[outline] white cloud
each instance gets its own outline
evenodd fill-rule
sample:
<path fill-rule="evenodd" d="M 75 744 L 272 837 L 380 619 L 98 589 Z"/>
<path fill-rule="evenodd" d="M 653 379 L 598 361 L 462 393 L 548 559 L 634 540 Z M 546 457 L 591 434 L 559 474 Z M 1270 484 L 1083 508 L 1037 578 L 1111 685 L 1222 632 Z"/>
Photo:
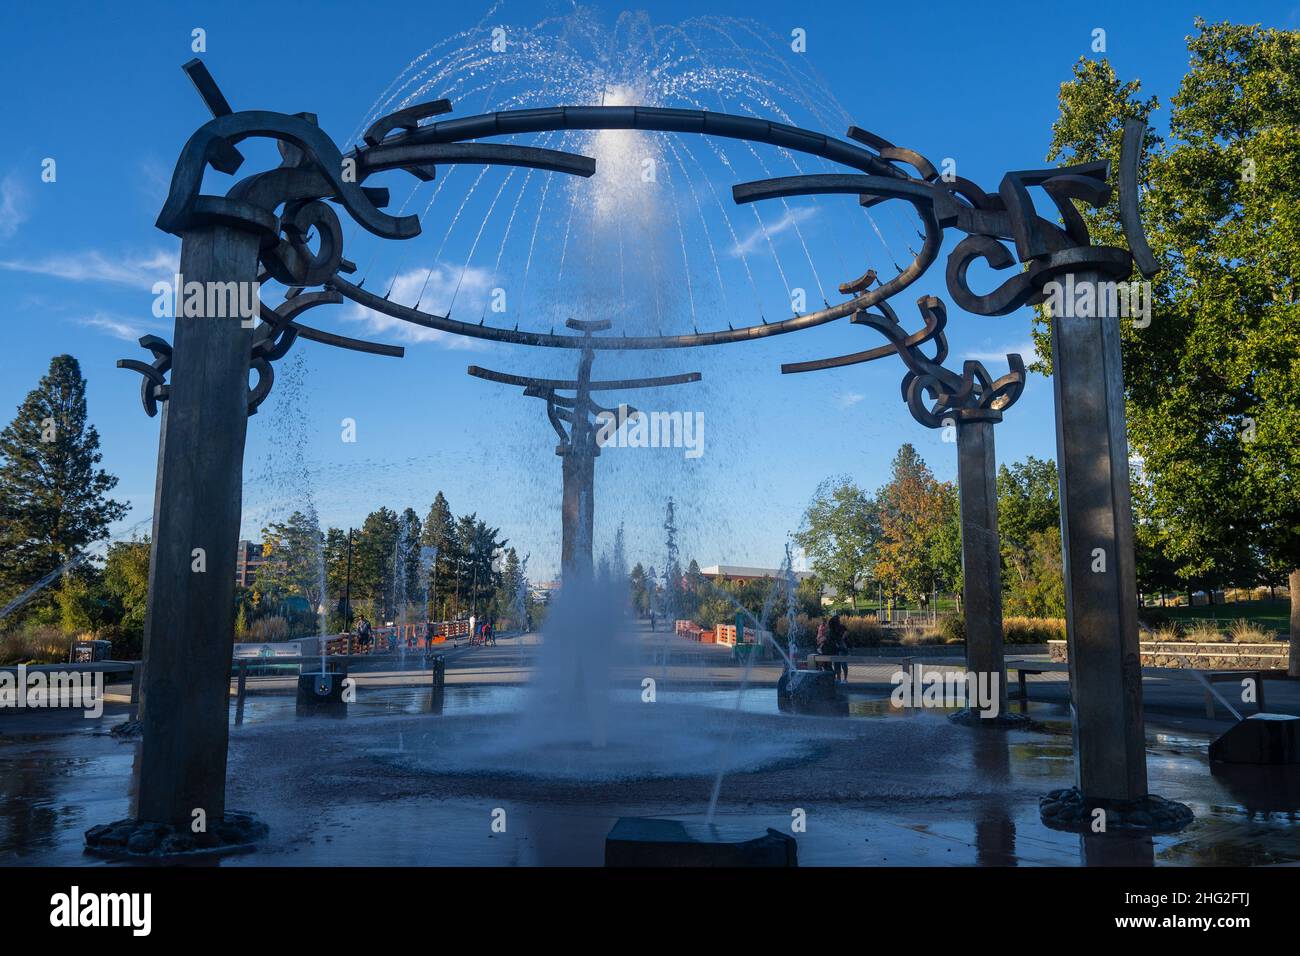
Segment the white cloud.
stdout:
<path fill-rule="evenodd" d="M 851 392 L 839 392 L 834 395 L 833 399 L 838 408 L 847 409 L 859 403 L 865 399 L 865 395 L 861 393 Z"/>
<path fill-rule="evenodd" d="M 800 223 L 812 217 L 816 213 L 813 207 L 797 207 L 789 209 L 774 223 L 756 227 L 744 239 L 737 242 L 730 251 L 733 256 L 742 256 L 751 253 L 771 239 L 793 228 Z"/>
<path fill-rule="evenodd" d="M 27 194 L 15 174 L 10 173 L 0 183 L 0 239 L 8 239 L 14 237 L 19 225 L 27 219 Z"/>
<path fill-rule="evenodd" d="M 171 282 L 179 268 L 179 257 L 176 251 L 158 250 L 143 254 L 106 255 L 98 250 L 89 250 L 81 253 L 59 253 L 39 259 L 15 260 L 0 260 L 0 269 L 40 275 L 77 282 L 99 282 L 134 287 L 148 291 L 157 281 Z"/>
<path fill-rule="evenodd" d="M 79 324 L 102 331 L 115 338 L 135 344 L 144 332 L 158 329 L 157 323 L 136 321 L 127 317 L 100 312 L 96 312 L 91 315 L 78 320 Z"/>
<path fill-rule="evenodd" d="M 965 353 L 964 359 L 985 362 L 1006 363 L 1007 354 L 1019 354 L 1027 363 L 1037 358 L 1033 341 L 1026 341 L 1018 344 L 1012 344 L 983 351 L 972 351 Z"/>
<path fill-rule="evenodd" d="M 483 317 L 487 324 L 505 325 L 502 314 L 483 311 L 491 295 L 491 271 L 477 267 L 469 267 L 463 270 L 438 266 L 431 270 L 420 268 L 401 273 L 393 280 L 389 301 L 408 306 L 418 306 L 421 311 L 441 315 L 451 314 L 452 318 L 475 325 Z M 367 330 L 377 336 L 417 343 L 432 342 L 458 349 L 472 349 L 485 347 L 485 341 L 413 324 L 355 304 L 346 314 L 347 319 L 365 323 Z"/>

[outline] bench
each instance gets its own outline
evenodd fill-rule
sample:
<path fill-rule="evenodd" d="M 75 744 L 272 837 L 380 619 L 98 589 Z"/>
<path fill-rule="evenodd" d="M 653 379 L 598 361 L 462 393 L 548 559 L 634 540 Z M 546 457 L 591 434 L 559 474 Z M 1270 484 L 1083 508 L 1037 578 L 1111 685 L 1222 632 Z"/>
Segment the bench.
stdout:
<path fill-rule="evenodd" d="M 1249 669 L 1203 671 L 1189 668 L 1143 667 L 1141 671 L 1143 677 L 1154 677 L 1167 678 L 1177 676 L 1193 678 L 1205 683 L 1206 716 L 1210 719 L 1215 719 L 1215 694 L 1210 685 L 1220 682 L 1238 682 L 1245 678 L 1252 678 L 1255 682 L 1257 712 L 1265 712 L 1264 687 L 1264 676 L 1281 673 L 1269 670 Z M 1070 666 L 1065 662 L 1014 660 L 1006 661 L 1006 671 L 1016 670 L 1020 695 L 1016 699 L 1020 701 L 1023 709 L 1028 702 L 1027 676 L 1051 672 L 1068 672 Z"/>
<path fill-rule="evenodd" d="M 1267 671 L 1259 670 L 1220 670 L 1216 671 L 1195 671 L 1206 683 L 1205 698 L 1207 719 L 1215 719 L 1215 695 L 1209 685 L 1219 682 L 1233 682 L 1238 683 L 1244 678 L 1252 678 L 1255 683 L 1257 713 L 1265 712 L 1264 687 L 1264 677 Z"/>

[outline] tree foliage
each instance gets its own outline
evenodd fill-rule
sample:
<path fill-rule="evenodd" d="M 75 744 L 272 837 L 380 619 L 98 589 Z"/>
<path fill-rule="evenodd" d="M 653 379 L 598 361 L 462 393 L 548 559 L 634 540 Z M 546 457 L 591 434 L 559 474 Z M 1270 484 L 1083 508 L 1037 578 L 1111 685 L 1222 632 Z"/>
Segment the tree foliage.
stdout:
<path fill-rule="evenodd" d="M 87 546 L 108 536 L 108 526 L 126 513 L 127 505 L 106 497 L 119 480 L 100 468 L 99 434 L 88 419 L 85 385 L 77 359 L 65 354 L 53 357 L 47 372 L 21 403 L 13 420 L 0 433 L 0 606 L 78 556 Z M 35 597 L 31 607 L 52 601 L 52 591 Z"/>
<path fill-rule="evenodd" d="M 1129 438 L 1140 461 L 1138 546 L 1161 548 L 1161 560 L 1139 561 L 1149 575 L 1175 574 L 1182 582 L 1256 583 L 1260 574 L 1300 568 L 1300 374 L 1300 302 L 1296 268 L 1300 246 L 1300 32 L 1199 20 L 1188 42 L 1190 66 L 1170 104 L 1168 136 L 1149 131 L 1142 168 L 1144 221 L 1151 246 L 1164 268 L 1152 287 L 1152 322 L 1144 328 L 1125 323 L 1122 330 Z M 1101 158 L 1117 161 L 1123 117 L 1148 115 L 1159 106 L 1155 98 L 1141 99 L 1137 81 L 1121 82 L 1108 62 L 1082 60 L 1061 92 L 1061 109 L 1048 158 L 1069 163 Z M 1096 242 L 1122 246 L 1115 198 L 1103 210 L 1084 210 Z M 1045 333 L 1038 333 L 1041 364 L 1049 364 Z"/>

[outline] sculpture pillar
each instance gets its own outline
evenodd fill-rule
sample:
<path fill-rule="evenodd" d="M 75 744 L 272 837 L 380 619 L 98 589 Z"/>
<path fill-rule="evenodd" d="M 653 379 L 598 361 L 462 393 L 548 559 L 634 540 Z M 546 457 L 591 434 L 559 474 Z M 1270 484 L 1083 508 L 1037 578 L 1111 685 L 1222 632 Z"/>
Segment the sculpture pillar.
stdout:
<path fill-rule="evenodd" d="M 161 426 L 144 639 L 143 732 L 137 815 L 140 820 L 189 827 L 195 810 L 202 810 L 209 821 L 224 815 L 230 672 L 234 626 L 235 563 L 241 513 L 242 471 L 248 412 L 250 348 L 254 331 L 238 316 L 187 316 L 178 308 L 172 354 L 172 372 Z M 227 224 L 207 224 L 185 231 L 179 268 L 184 282 L 254 283 L 257 277 L 259 236 Z"/>
<path fill-rule="evenodd" d="M 562 460 L 563 478 L 562 516 L 562 552 L 561 556 L 562 578 L 565 582 L 590 579 L 593 572 L 594 461 L 599 452 L 592 434 L 590 442 L 575 434 L 575 440 L 556 449 Z"/>
<path fill-rule="evenodd" d="M 1071 694 L 1073 703 L 1077 785 L 1086 799 L 1137 800 L 1147 793 L 1133 529 L 1131 509 L 1119 321 L 1098 294 L 1096 316 L 1053 315 L 1051 332 Z M 1075 274 L 1074 288 L 1100 281 L 1098 272 Z"/>
<path fill-rule="evenodd" d="M 980 676 L 980 686 L 986 686 L 996 693 L 997 710 L 991 717 L 1007 713 L 1003 637 L 1002 588 L 998 523 L 994 420 L 982 417 L 969 420 L 962 419 L 957 426 L 958 466 L 958 485 L 960 505 L 963 589 L 967 671 Z M 980 701 L 986 708 L 993 701 Z"/>

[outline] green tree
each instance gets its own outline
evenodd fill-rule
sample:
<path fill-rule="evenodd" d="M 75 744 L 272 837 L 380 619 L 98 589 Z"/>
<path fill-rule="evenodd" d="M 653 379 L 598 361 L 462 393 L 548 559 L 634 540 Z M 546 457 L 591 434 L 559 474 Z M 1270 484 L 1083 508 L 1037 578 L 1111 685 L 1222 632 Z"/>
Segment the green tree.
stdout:
<path fill-rule="evenodd" d="M 1183 581 L 1231 581 L 1257 566 L 1290 568 L 1292 673 L 1300 676 L 1300 441 L 1300 364 L 1300 305 L 1295 264 L 1300 255 L 1300 203 L 1295 186 L 1300 163 L 1300 32 L 1198 20 L 1188 42 L 1190 66 L 1170 104 L 1168 138 L 1148 133 L 1143 169 L 1144 213 L 1150 245 L 1164 268 L 1153 287 L 1151 325 L 1122 326 L 1129 438 L 1150 480 L 1150 515 Z M 1154 98 L 1141 100 L 1138 82 L 1121 82 L 1108 62 L 1083 60 L 1061 91 L 1061 109 L 1048 158 L 1066 163 L 1117 157 L 1123 118 L 1146 115 L 1159 106 Z M 1083 210 L 1096 241 L 1121 246 L 1116 197 L 1101 210 Z M 1043 331 L 1039 332 L 1040 365 L 1050 365 Z"/>
<path fill-rule="evenodd" d="M 794 542 L 802 548 L 817 576 L 841 598 L 847 597 L 856 609 L 858 596 L 867 581 L 873 577 L 876 550 L 881 541 L 880 510 L 876 501 L 846 477 L 826 479 L 818 487 L 803 517 L 800 530 L 793 535 Z"/>
<path fill-rule="evenodd" d="M 941 518 L 932 540 L 932 559 L 935 570 L 936 580 L 940 587 L 962 594 L 963 590 L 962 564 L 963 560 L 962 552 L 960 502 L 957 485 L 953 482 L 940 483 L 941 499 Z"/>
<path fill-rule="evenodd" d="M 397 546 L 401 556 L 404 575 L 404 594 L 407 602 L 424 605 L 426 600 L 426 583 L 423 579 L 420 551 L 422 538 L 422 530 L 420 518 L 413 508 L 405 508 L 400 519 L 399 540 Z"/>
<path fill-rule="evenodd" d="M 125 658 L 124 649 L 134 649 L 137 654 L 142 646 L 147 603 L 151 544 L 147 537 L 143 540 L 118 541 L 110 544 L 105 557 L 103 579 L 105 589 L 115 603 L 119 611 L 117 625 L 122 648 L 115 641 L 114 654 L 120 658 Z"/>
<path fill-rule="evenodd" d="M 675 504 L 671 495 L 667 501 L 664 525 L 666 556 L 664 576 L 663 601 L 664 614 L 670 621 L 682 617 L 684 613 L 682 570 L 680 565 L 677 539 L 678 531 L 675 518 Z"/>
<path fill-rule="evenodd" d="M 1023 461 L 1000 465 L 997 478 L 998 508 L 998 527 L 1005 585 L 1014 590 L 1035 575 L 1033 539 L 1035 535 L 1059 527 L 1059 491 L 1057 467 L 1054 461 L 1029 456 Z"/>
<path fill-rule="evenodd" d="M 1065 608 L 1065 599 L 1061 533 L 1059 527 L 1054 526 L 1044 530 L 1031 532 L 1028 543 L 1027 573 L 1005 597 L 1005 608 L 1009 614 L 1033 617 L 1063 617 Z"/>
<path fill-rule="evenodd" d="M 321 575 L 324 539 L 314 514 L 295 511 L 283 522 L 274 522 L 262 529 L 262 537 L 264 562 L 257 574 L 259 590 L 280 600 L 290 597 L 299 597 L 313 614 L 324 600 Z"/>
<path fill-rule="evenodd" d="M 449 600 L 456 591 L 457 570 L 460 559 L 457 549 L 458 541 L 455 520 L 445 497 L 440 490 L 436 495 L 421 530 L 421 544 L 435 549 L 435 560 L 431 570 L 428 591 L 429 614 L 432 619 L 439 620 L 445 619 Z"/>
<path fill-rule="evenodd" d="M 637 562 L 632 569 L 629 575 L 629 598 L 634 612 L 641 616 L 648 614 L 648 598 L 646 572 L 641 563 Z"/>
<path fill-rule="evenodd" d="M 366 601 L 376 619 L 391 620 L 394 613 L 394 562 L 399 531 L 397 513 L 385 507 L 381 507 L 366 517 L 360 530 L 354 534 L 353 551 L 353 579 L 354 604 Z"/>
<path fill-rule="evenodd" d="M 85 383 L 77 360 L 68 354 L 52 358 L 48 371 L 20 405 L 13 420 L 0 434 L 0 607 L 45 576 L 76 558 L 88 545 L 107 537 L 109 524 L 126 514 L 127 505 L 106 497 L 119 480 L 98 466 L 101 460 L 98 431 L 88 422 Z M 50 603 L 49 594 L 35 596 L 36 603 Z"/>

